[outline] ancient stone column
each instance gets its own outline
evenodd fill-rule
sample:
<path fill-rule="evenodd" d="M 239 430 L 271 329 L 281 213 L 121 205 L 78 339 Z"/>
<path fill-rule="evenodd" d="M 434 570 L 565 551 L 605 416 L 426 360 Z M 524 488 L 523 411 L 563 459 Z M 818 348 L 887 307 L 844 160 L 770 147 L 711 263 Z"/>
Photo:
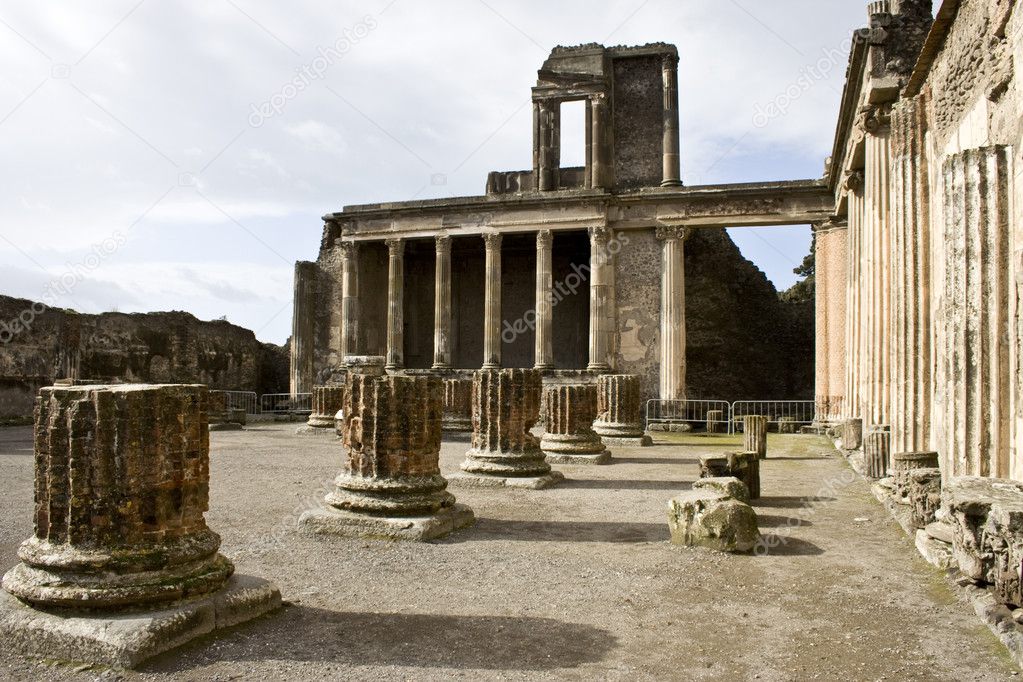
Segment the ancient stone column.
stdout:
<path fill-rule="evenodd" d="M 862 416 L 861 384 L 863 355 L 863 321 L 862 310 L 863 300 L 862 291 L 864 211 L 863 194 L 863 172 L 854 172 L 847 175 L 844 180 L 848 203 L 847 270 L 847 285 L 845 341 L 846 357 L 845 398 L 843 404 L 843 416 L 847 418 L 858 418 Z"/>
<path fill-rule="evenodd" d="M 853 418 L 845 421 L 843 425 L 842 440 L 842 448 L 846 450 L 857 450 L 861 448 L 863 444 L 863 420 L 858 418 Z"/>
<path fill-rule="evenodd" d="M 443 431 L 453 431 L 457 432 L 472 431 L 472 380 L 465 378 L 449 378 L 443 380 L 444 395 L 442 425 Z"/>
<path fill-rule="evenodd" d="M 845 390 L 845 341 L 847 276 L 846 271 L 848 256 L 846 252 L 847 227 L 844 221 L 836 218 L 814 227 L 815 241 L 815 302 L 816 322 L 815 327 L 816 349 L 815 363 L 816 377 L 815 384 L 816 422 L 832 422 L 841 419 Z"/>
<path fill-rule="evenodd" d="M 388 305 L 386 369 L 391 371 L 400 369 L 404 367 L 403 356 L 403 330 L 404 318 L 403 314 L 404 284 L 404 241 L 400 239 L 388 239 L 386 242 L 389 254 L 388 281 Z"/>
<path fill-rule="evenodd" d="M 926 147 L 927 123 L 926 105 L 922 97 L 899 101 L 893 112 L 892 228 L 891 233 L 892 362 L 891 403 L 892 449 L 899 452 L 920 450 L 930 447 L 932 383 L 932 342 L 935 332 L 931 319 L 931 259 L 930 172 Z"/>
<path fill-rule="evenodd" d="M 442 380 L 435 376 L 380 376 L 352 373 L 346 379 L 342 438 L 345 455 L 342 471 L 335 481 L 335 489 L 325 497 L 328 508 L 308 511 L 301 516 L 300 525 L 309 532 L 354 537 L 388 538 L 402 540 L 426 540 L 436 538 L 473 523 L 475 517 L 467 506 L 456 504 L 439 469 L 442 408 Z"/>
<path fill-rule="evenodd" d="M 747 415 L 743 417 L 744 451 L 750 451 L 757 452 L 759 457 L 763 460 L 767 455 L 767 437 L 768 417 L 757 415 Z"/>
<path fill-rule="evenodd" d="M 551 191 L 559 189 L 560 151 L 560 104 L 555 101 L 541 101 L 534 104 L 534 113 L 536 120 L 534 127 L 535 142 L 534 149 L 536 159 L 534 173 L 539 191 Z"/>
<path fill-rule="evenodd" d="M 502 235 L 498 233 L 487 233 L 483 235 L 485 242 L 485 280 L 484 303 L 484 359 L 482 367 L 486 369 L 495 369 L 501 366 L 501 292 L 502 264 L 501 251 Z"/>
<path fill-rule="evenodd" d="M 561 473 L 552 471 L 541 450 L 537 438 L 529 432 L 538 419 L 541 390 L 541 374 L 538 370 L 515 369 L 496 370 L 486 369 L 474 372 L 473 387 L 473 425 L 472 446 L 461 466 L 463 473 L 450 477 L 453 484 L 486 487 L 516 487 L 538 489 L 550 487 L 564 479 Z"/>
<path fill-rule="evenodd" d="M 451 330 L 452 322 L 451 256 L 451 238 L 445 234 L 435 237 L 436 250 L 435 271 L 434 358 L 433 363 L 433 369 L 447 369 L 451 368 L 452 348 Z"/>
<path fill-rule="evenodd" d="M 605 374 L 598 377 L 597 390 L 598 394 L 596 419 L 593 424 L 593 429 L 602 439 L 605 445 L 640 446 L 648 446 L 652 444 L 650 437 L 644 434 L 640 386 L 640 377 L 635 375 L 617 375 Z"/>
<path fill-rule="evenodd" d="M 0 633 L 5 645 L 26 653 L 128 666 L 217 628 L 248 620 L 280 605 L 280 593 L 266 581 L 231 577 L 235 566 L 218 552 L 221 538 L 206 525 L 209 490 L 208 390 L 203 385 L 133 385 L 57 387 L 41 389 L 35 407 L 35 492 L 34 535 L 23 543 L 17 553 L 21 561 L 2 578 L 3 589 L 34 607 L 70 609 L 78 616 L 75 628 L 68 627 L 67 613 L 34 612 L 19 625 L 17 618 L 0 618 Z M 133 611 L 131 619 L 122 619 L 124 611 Z"/>
<path fill-rule="evenodd" d="M 887 477 L 890 460 L 890 431 L 888 425 L 872 428 L 865 436 L 863 449 L 864 457 L 864 475 L 869 478 L 878 479 Z"/>
<path fill-rule="evenodd" d="M 727 420 L 724 411 L 720 410 L 709 410 L 706 415 L 707 421 L 707 425 L 706 429 L 707 433 L 724 433 L 727 429 Z"/>
<path fill-rule="evenodd" d="M 589 114 L 590 132 L 589 136 L 590 148 L 590 187 L 598 189 L 604 188 L 608 185 L 605 153 L 606 146 L 607 110 L 607 96 L 601 93 L 591 96 L 588 101 L 589 105 Z"/>
<path fill-rule="evenodd" d="M 344 396 L 344 386 L 316 386 L 313 391 L 312 400 L 312 411 L 307 422 L 307 426 L 319 429 L 334 429 L 336 425 L 336 413 L 342 409 Z"/>
<path fill-rule="evenodd" d="M 554 368 L 553 347 L 553 306 L 552 302 L 553 282 L 552 250 L 553 238 L 550 230 L 542 230 L 537 233 L 536 280 L 535 298 L 536 318 L 535 349 L 535 369 L 546 370 Z"/>
<path fill-rule="evenodd" d="M 590 258 L 590 299 L 589 322 L 589 361 L 587 369 L 594 372 L 605 372 L 611 370 L 613 362 L 611 351 L 613 344 L 612 337 L 614 332 L 613 325 L 614 316 L 612 308 L 613 294 L 611 287 L 611 255 L 609 251 L 610 230 L 605 227 L 596 227 L 589 230 L 591 247 Z"/>
<path fill-rule="evenodd" d="M 688 235 L 688 229 L 680 226 L 659 226 L 655 234 L 662 242 L 662 272 L 660 326 L 660 398 L 667 400 L 684 400 L 686 396 L 685 380 L 686 364 L 684 242 Z"/>
<path fill-rule="evenodd" d="M 545 431 L 539 444 L 549 463 L 574 464 L 610 464 L 611 455 L 592 426 L 597 414 L 598 389 L 595 384 L 548 385 L 543 392 Z"/>
<path fill-rule="evenodd" d="M 340 244 L 342 264 L 342 312 L 341 345 L 342 357 L 350 355 L 357 355 L 359 351 L 358 331 L 359 309 L 358 264 L 358 244 L 350 241 L 344 241 Z"/>
<path fill-rule="evenodd" d="M 314 380 L 314 343 L 315 303 L 317 292 L 317 281 L 318 267 L 316 263 L 302 261 L 295 263 L 294 288 L 294 303 L 290 361 L 290 391 L 293 397 L 299 393 L 307 393 L 311 391 Z"/>
<path fill-rule="evenodd" d="M 937 434 L 936 443 L 944 459 L 942 467 L 945 477 L 962 475 L 1004 477 L 1010 476 L 1010 409 L 1014 402 L 1009 343 L 1011 321 L 1018 311 L 1010 311 L 1012 259 L 1010 252 L 1010 233 L 1012 149 L 997 146 L 967 150 L 948 158 L 943 167 L 944 225 L 944 290 L 938 353 L 935 405 L 942 406 L 941 423 L 944 433 Z"/>
<path fill-rule="evenodd" d="M 678 85 L 677 71 L 678 59 L 677 54 L 666 54 L 662 57 L 663 119 L 663 140 L 662 144 L 663 166 L 663 173 L 662 186 L 681 186 L 679 130 Z"/>

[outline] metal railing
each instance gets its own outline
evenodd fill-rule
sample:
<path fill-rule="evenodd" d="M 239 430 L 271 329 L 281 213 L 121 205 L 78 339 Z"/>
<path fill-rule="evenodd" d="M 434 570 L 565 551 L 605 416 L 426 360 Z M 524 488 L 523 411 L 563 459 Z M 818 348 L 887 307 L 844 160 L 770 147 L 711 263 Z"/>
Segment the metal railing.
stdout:
<path fill-rule="evenodd" d="M 312 393 L 304 393 L 293 394 L 287 393 L 278 393 L 276 394 L 264 394 L 260 397 L 259 406 L 261 414 L 285 415 L 290 414 L 309 414 L 312 410 Z"/>
<path fill-rule="evenodd" d="M 708 425 L 712 423 L 727 424 L 731 407 L 727 401 L 717 400 L 671 400 L 649 399 L 646 404 L 646 426 L 648 430 L 651 424 L 680 423 Z M 713 411 L 721 412 L 721 418 L 711 420 L 709 414 Z M 722 431 L 728 430 L 722 426 Z"/>
<path fill-rule="evenodd" d="M 730 411 L 730 422 L 733 432 L 741 431 L 743 417 L 750 415 L 767 416 L 769 429 L 773 426 L 775 431 L 783 431 L 789 427 L 782 425 L 792 425 L 793 432 L 797 431 L 800 426 L 813 424 L 816 419 L 816 401 L 737 401 L 732 403 Z"/>
<path fill-rule="evenodd" d="M 255 392 L 217 390 L 216 393 L 224 394 L 226 397 L 226 406 L 230 409 L 243 409 L 247 415 L 254 415 L 259 414 L 259 398 Z"/>

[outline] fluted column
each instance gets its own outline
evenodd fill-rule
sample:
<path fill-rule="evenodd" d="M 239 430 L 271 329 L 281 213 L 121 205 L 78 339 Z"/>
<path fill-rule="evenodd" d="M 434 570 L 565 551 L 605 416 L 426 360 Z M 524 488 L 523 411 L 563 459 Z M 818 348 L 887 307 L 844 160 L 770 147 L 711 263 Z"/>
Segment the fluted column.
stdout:
<path fill-rule="evenodd" d="M 400 239 L 390 239 L 386 241 L 389 253 L 387 344 L 386 369 L 391 370 L 401 369 L 403 365 L 403 315 L 404 241 Z"/>
<path fill-rule="evenodd" d="M 930 449 L 932 363 L 931 352 L 933 334 L 930 311 L 931 276 L 930 185 L 926 147 L 927 120 L 925 104 L 921 97 L 900 102 L 893 112 L 892 229 L 891 233 L 892 273 L 891 289 L 892 317 L 891 445 L 893 454 Z"/>
<path fill-rule="evenodd" d="M 679 138 L 678 80 L 677 75 L 678 57 L 675 53 L 663 55 L 662 68 L 663 92 L 663 173 L 662 186 L 681 186 Z"/>
<path fill-rule="evenodd" d="M 890 192 L 889 181 L 891 158 L 890 114 L 886 106 L 872 107 L 866 115 L 865 187 L 864 192 L 868 246 L 869 250 L 867 279 L 868 309 L 867 325 L 868 335 L 867 398 L 869 411 L 866 416 L 871 426 L 886 425 L 889 421 L 891 344 L 890 289 L 891 263 L 890 240 Z"/>
<path fill-rule="evenodd" d="M 484 358 L 482 369 L 495 369 L 501 366 L 501 279 L 502 275 L 501 266 L 501 251 L 502 235 L 498 233 L 488 233 L 483 235 L 485 242 L 484 341 Z"/>
<path fill-rule="evenodd" d="M 611 257 L 609 250 L 610 230 L 605 227 L 596 227 L 589 230 L 591 247 L 590 264 L 589 359 L 587 369 L 591 371 L 604 372 L 611 370 L 613 359 L 611 355 L 613 327 L 613 319 L 611 281 Z"/>
<path fill-rule="evenodd" d="M 559 184 L 560 156 L 560 106 L 558 102 L 546 101 L 540 101 L 535 107 L 536 124 L 534 130 L 536 137 L 534 144 L 536 176 L 535 174 L 536 187 L 541 191 L 550 191 L 558 189 Z"/>
<path fill-rule="evenodd" d="M 601 93 L 591 97 L 589 101 L 590 145 L 590 183 L 592 188 L 603 188 L 607 186 L 607 172 L 605 156 L 605 150 L 607 111 L 607 96 Z"/>
<path fill-rule="evenodd" d="M 553 237 L 550 230 L 542 230 L 537 233 L 535 306 L 536 312 L 535 357 L 534 367 L 541 370 L 554 369 L 553 349 L 553 307 L 552 302 L 553 280 L 552 249 Z"/>
<path fill-rule="evenodd" d="M 449 236 L 441 235 L 435 238 L 436 249 L 435 272 L 434 356 L 433 369 L 447 369 L 451 367 L 451 334 L 452 312 L 451 269 L 451 240 Z"/>
<path fill-rule="evenodd" d="M 354 242 L 341 242 L 342 278 L 342 308 L 341 347 L 342 357 L 358 354 L 359 289 L 358 284 L 358 245 Z"/>
<path fill-rule="evenodd" d="M 844 220 L 834 218 L 826 223 L 814 227 L 815 236 L 816 344 L 816 420 L 821 421 L 833 421 L 842 417 L 845 392 L 845 339 L 847 279 L 846 275 L 847 257 L 847 227 Z"/>
<path fill-rule="evenodd" d="M 680 226 L 662 226 L 657 229 L 657 238 L 662 241 L 662 263 L 660 334 L 660 399 L 686 399 L 686 359 L 684 242 L 688 235 L 688 229 Z"/>
<path fill-rule="evenodd" d="M 294 278 L 293 322 L 291 342 L 290 365 L 290 391 L 293 396 L 299 393 L 308 393 L 312 391 L 314 379 L 315 305 L 316 295 L 317 263 L 301 261 L 296 263 Z"/>
<path fill-rule="evenodd" d="M 861 385 L 860 381 L 863 357 L 862 348 L 863 339 L 862 326 L 863 217 L 863 174 L 857 171 L 847 175 L 844 182 L 847 194 L 848 212 L 847 245 L 847 288 L 845 328 L 846 367 L 845 388 L 845 398 L 843 408 L 843 417 L 847 419 L 862 418 Z"/>

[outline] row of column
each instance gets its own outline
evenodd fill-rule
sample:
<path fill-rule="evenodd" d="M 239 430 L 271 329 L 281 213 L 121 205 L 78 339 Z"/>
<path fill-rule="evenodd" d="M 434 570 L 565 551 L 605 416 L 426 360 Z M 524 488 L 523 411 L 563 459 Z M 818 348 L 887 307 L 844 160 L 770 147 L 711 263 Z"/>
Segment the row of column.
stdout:
<path fill-rule="evenodd" d="M 661 398 L 682 400 L 685 396 L 685 295 L 684 242 L 690 231 L 682 226 L 664 226 L 657 229 L 657 237 L 662 243 L 661 346 Z M 613 235 L 609 227 L 590 228 L 590 286 L 588 371 L 609 372 L 615 367 L 616 309 Z M 535 340 L 535 368 L 545 370 L 554 368 L 553 345 L 553 233 L 542 229 L 536 237 Z M 501 367 L 501 255 L 502 235 L 498 233 L 482 234 L 485 244 L 485 265 L 483 369 Z M 435 298 L 434 369 L 449 369 L 452 365 L 452 268 L 450 235 L 436 236 Z M 388 308 L 386 364 L 389 371 L 404 367 L 403 351 L 404 239 L 390 239 L 386 241 L 388 249 Z M 358 355 L 358 265 L 357 242 L 341 243 L 342 287 L 341 347 L 344 356 Z"/>

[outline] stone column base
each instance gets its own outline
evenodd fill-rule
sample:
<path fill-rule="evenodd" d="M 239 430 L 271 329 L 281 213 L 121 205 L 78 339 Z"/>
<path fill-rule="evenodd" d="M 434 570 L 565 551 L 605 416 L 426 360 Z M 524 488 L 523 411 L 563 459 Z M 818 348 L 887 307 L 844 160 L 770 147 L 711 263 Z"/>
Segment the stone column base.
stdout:
<path fill-rule="evenodd" d="M 455 504 L 430 515 L 402 517 L 398 516 L 378 516 L 341 510 L 331 507 L 310 510 L 303 513 L 299 520 L 300 529 L 305 533 L 352 538 L 381 539 L 407 541 L 425 541 L 443 537 L 457 530 L 471 526 L 475 521 L 474 513 L 467 505 Z"/>
<path fill-rule="evenodd" d="M 329 415 L 317 415 L 313 414 L 307 421 L 307 425 L 310 427 L 325 429 L 334 429 L 336 426 L 336 417 Z"/>
<path fill-rule="evenodd" d="M 553 470 L 546 474 L 538 476 L 518 477 L 461 472 L 448 475 L 447 478 L 450 486 L 454 486 L 466 488 L 514 488 L 538 490 L 554 487 L 566 479 L 561 472 Z"/>
<path fill-rule="evenodd" d="M 546 461 L 552 464 L 595 465 L 605 465 L 613 463 L 610 451 L 605 449 L 603 452 L 595 454 L 569 453 L 558 453 L 552 452 L 546 453 Z"/>
<path fill-rule="evenodd" d="M 652 439 L 649 435 L 645 435 L 634 437 L 601 436 L 601 440 L 605 446 L 614 447 L 648 447 L 653 445 Z"/>
<path fill-rule="evenodd" d="M 133 669 L 149 658 L 221 629 L 228 628 L 264 615 L 280 606 L 281 596 L 277 587 L 260 578 L 235 575 L 219 591 L 157 610 L 125 613 L 74 615 L 64 612 L 50 612 L 31 608 L 0 589 L 0 637 L 5 649 L 28 657 L 52 659 L 56 656 L 64 660 Z"/>
<path fill-rule="evenodd" d="M 327 428 L 316 426 L 311 426 L 307 424 L 296 428 L 295 435 L 300 435 L 319 436 L 328 438 L 338 439 L 339 437 L 336 430 L 336 425 L 332 425 L 332 428 Z"/>

